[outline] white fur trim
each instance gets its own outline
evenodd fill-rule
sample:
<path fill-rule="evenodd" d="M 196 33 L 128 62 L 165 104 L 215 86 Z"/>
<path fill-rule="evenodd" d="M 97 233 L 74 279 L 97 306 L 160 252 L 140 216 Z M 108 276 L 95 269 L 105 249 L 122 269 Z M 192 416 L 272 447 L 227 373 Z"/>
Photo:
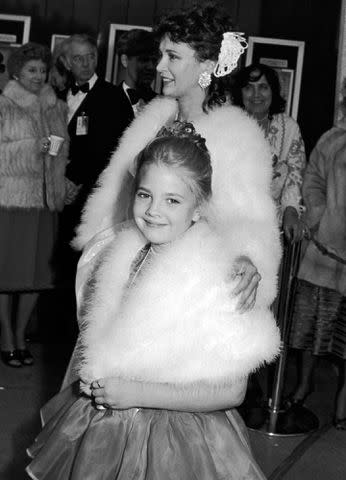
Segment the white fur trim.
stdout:
<path fill-rule="evenodd" d="M 271 361 L 278 352 L 279 344 L 279 332 L 268 306 L 258 301 L 254 310 L 245 314 L 235 313 L 235 299 L 230 299 L 229 294 L 230 285 L 225 282 L 228 272 L 228 266 L 233 260 L 225 238 L 210 231 L 208 226 L 201 223 L 191 228 L 184 236 L 164 252 L 150 258 L 149 264 L 144 264 L 144 272 L 122 302 L 124 287 L 133 257 L 143 244 L 135 229 L 122 231 L 107 252 L 102 266 L 98 272 L 93 301 L 83 321 L 82 332 L 83 355 L 84 359 L 80 369 L 81 377 L 88 381 L 103 377 L 118 375 L 145 381 L 194 382 L 202 381 L 227 382 L 247 375 L 266 361 Z"/>

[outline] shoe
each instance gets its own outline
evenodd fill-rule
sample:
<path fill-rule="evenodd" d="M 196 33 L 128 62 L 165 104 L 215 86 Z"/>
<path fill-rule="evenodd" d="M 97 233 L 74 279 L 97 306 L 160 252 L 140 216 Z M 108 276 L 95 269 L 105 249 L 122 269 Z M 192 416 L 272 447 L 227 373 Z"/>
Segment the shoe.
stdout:
<path fill-rule="evenodd" d="M 344 418 L 340 418 L 334 417 L 333 422 L 334 427 L 338 430 L 346 431 L 346 417 Z"/>
<path fill-rule="evenodd" d="M 32 355 L 28 349 L 16 349 L 15 352 L 16 356 L 19 360 L 23 366 L 29 366 L 33 365 L 34 361 L 34 359 Z"/>
<path fill-rule="evenodd" d="M 0 353 L 2 361 L 5 365 L 10 366 L 8 367 L 18 368 L 22 367 L 22 363 L 20 359 L 18 357 L 16 351 L 9 351 L 1 350 Z"/>

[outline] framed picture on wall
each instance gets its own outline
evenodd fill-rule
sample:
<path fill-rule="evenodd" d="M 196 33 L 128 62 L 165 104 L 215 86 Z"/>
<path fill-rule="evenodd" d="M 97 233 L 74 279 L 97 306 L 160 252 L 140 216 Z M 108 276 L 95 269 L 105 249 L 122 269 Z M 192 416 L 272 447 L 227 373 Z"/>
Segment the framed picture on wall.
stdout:
<path fill-rule="evenodd" d="M 51 38 L 51 51 L 53 52 L 56 47 L 63 41 L 67 38 L 69 38 L 69 35 L 53 34 Z"/>
<path fill-rule="evenodd" d="M 18 46 L 5 43 L 0 43 L 0 94 L 9 79 L 8 73 L 6 68 L 8 57 L 9 57 L 12 50 L 18 48 Z"/>
<path fill-rule="evenodd" d="M 286 113 L 296 119 L 298 114 L 299 101 L 301 82 L 304 54 L 305 42 L 301 41 L 288 40 L 260 37 L 253 37 L 249 36 L 246 60 L 246 65 L 253 63 L 260 63 L 265 64 L 273 68 L 277 71 L 279 77 L 281 88 L 281 93 L 286 102 Z"/>
<path fill-rule="evenodd" d="M 21 45 L 29 41 L 30 30 L 31 18 L 30 16 L 22 16 L 14 15 L 0 14 L 0 43 L 2 44 Z"/>
<path fill-rule="evenodd" d="M 117 85 L 123 81 L 124 77 L 124 69 L 120 62 L 119 56 L 116 50 L 116 46 L 122 34 L 133 29 L 140 29 L 148 31 L 152 31 L 152 27 L 121 24 L 110 24 L 106 69 L 106 74 L 105 79 L 110 82 Z M 161 78 L 158 74 L 154 83 L 153 88 L 157 93 L 160 93 Z"/>

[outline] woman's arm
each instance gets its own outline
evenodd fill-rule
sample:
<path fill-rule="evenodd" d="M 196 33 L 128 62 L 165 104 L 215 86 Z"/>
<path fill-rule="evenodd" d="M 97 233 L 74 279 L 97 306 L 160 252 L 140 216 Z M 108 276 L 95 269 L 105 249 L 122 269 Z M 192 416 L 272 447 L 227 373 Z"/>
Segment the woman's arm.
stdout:
<path fill-rule="evenodd" d="M 91 385 L 91 393 L 94 398 L 97 405 L 101 405 L 116 409 L 141 408 L 153 408 L 194 412 L 201 411 L 212 411 L 226 409 L 238 406 L 243 401 L 246 389 L 247 379 L 241 379 L 226 385 L 213 385 L 204 383 L 185 385 L 177 385 L 166 383 L 152 383 L 127 380 L 117 377 L 105 378 L 94 381 Z"/>
<path fill-rule="evenodd" d="M 300 218 L 300 214 L 302 194 L 301 190 L 303 181 L 303 176 L 306 165 L 305 147 L 298 124 L 292 119 L 288 119 L 286 127 L 287 131 L 284 140 L 285 144 L 284 149 L 287 153 L 285 161 L 287 165 L 288 171 L 281 195 L 281 204 L 283 215 L 283 229 L 286 236 L 290 241 L 295 242 L 300 241 L 303 236 L 304 225 Z"/>

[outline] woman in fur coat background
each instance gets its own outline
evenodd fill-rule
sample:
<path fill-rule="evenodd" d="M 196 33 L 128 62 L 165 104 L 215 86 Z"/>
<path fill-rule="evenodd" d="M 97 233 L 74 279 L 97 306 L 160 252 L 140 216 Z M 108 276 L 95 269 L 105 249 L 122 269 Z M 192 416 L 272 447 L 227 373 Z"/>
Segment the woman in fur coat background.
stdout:
<path fill-rule="evenodd" d="M 33 364 L 33 359 L 25 344 L 25 329 L 38 297 L 37 291 L 52 287 L 54 283 L 54 274 L 51 262 L 57 229 L 57 212 L 63 209 L 66 196 L 65 170 L 68 149 L 67 116 L 66 106 L 56 96 L 53 90 L 46 82 L 50 59 L 50 53 L 47 47 L 39 44 L 29 43 L 14 50 L 8 61 L 8 71 L 10 78 L 0 98 L 0 268 L 1 274 L 0 289 L 1 356 L 5 364 L 14 367 Z M 49 152 L 51 134 L 65 139 L 57 155 L 53 156 Z M 18 298 L 15 332 L 12 331 L 11 323 L 14 293 Z"/>

